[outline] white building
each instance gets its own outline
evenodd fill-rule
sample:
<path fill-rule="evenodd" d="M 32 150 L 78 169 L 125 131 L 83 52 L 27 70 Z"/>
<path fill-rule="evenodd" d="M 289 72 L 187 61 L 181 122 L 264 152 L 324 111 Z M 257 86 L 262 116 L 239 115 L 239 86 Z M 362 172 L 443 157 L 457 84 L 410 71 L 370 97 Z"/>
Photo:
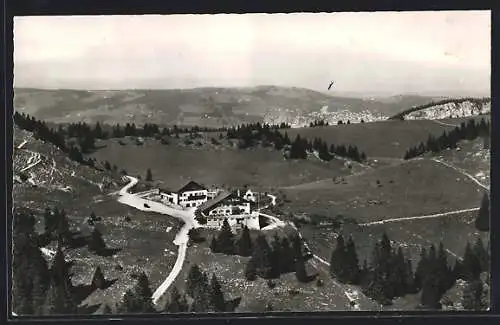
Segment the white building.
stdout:
<path fill-rule="evenodd" d="M 166 200 L 171 203 L 177 205 L 187 208 L 196 207 L 208 201 L 208 190 L 203 186 L 193 181 L 191 181 L 176 191 L 165 189 L 159 189 L 159 195 L 162 200 Z"/>
<path fill-rule="evenodd" d="M 251 211 L 250 201 L 244 199 L 233 193 L 227 192 L 223 192 L 213 199 L 204 203 L 200 206 L 198 208 L 201 213 L 207 220 L 207 226 L 215 228 L 219 228 L 222 226 L 224 219 L 228 220 L 230 226 L 234 229 L 242 228 L 245 224 L 249 229 L 260 229 L 259 214 L 257 211 Z"/>
<path fill-rule="evenodd" d="M 250 201 L 255 202 L 257 201 L 255 193 L 253 192 L 249 189 L 248 189 L 243 196 L 244 199 Z"/>

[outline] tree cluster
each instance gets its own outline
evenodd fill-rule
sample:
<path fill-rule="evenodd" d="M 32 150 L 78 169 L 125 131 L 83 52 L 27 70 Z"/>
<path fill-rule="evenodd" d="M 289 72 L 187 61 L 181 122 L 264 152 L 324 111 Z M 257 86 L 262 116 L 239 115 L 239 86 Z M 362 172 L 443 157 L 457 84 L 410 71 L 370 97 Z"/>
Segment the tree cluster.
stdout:
<path fill-rule="evenodd" d="M 400 297 L 410 293 L 416 293 L 421 292 L 421 305 L 428 309 L 441 309 L 440 301 L 446 291 L 454 285 L 458 278 L 474 284 L 468 287 L 469 292 L 478 292 L 478 283 L 481 272 L 490 272 L 490 254 L 479 237 L 473 246 L 467 243 L 463 259 L 456 261 L 454 267 L 448 265 L 447 254 L 442 242 L 437 249 L 433 244 L 428 248 L 422 248 L 419 261 L 414 273 L 411 260 L 406 258 L 401 247 L 394 248 L 385 232 L 380 240 L 375 245 L 370 263 L 366 259 L 360 269 L 354 241 L 350 236 L 346 244 L 342 235 L 338 236 L 336 246 L 332 253 L 330 264 L 330 270 L 332 277 L 343 283 L 360 284 L 364 293 L 368 296 L 382 304 L 389 305 L 395 297 Z M 467 302 L 472 306 L 480 306 L 480 300 Z M 475 296 L 469 293 L 469 298 Z"/>
<path fill-rule="evenodd" d="M 309 127 L 316 127 L 327 126 L 329 125 L 327 121 L 326 123 L 325 120 L 316 120 L 312 122 L 310 122 Z"/>
<path fill-rule="evenodd" d="M 486 122 L 483 117 L 478 124 L 474 119 L 470 119 L 467 123 L 463 122 L 448 133 L 445 130 L 442 135 L 437 138 L 430 134 L 426 143 L 422 142 L 417 146 L 409 148 L 404 155 L 405 160 L 417 157 L 428 152 L 437 153 L 448 148 L 452 149 L 456 148 L 459 141 L 466 140 L 473 140 L 479 137 L 489 137 L 490 131 L 490 123 Z"/>
<path fill-rule="evenodd" d="M 291 144 L 289 157 L 292 159 L 306 159 L 308 154 L 314 151 L 318 152 L 318 155 L 321 160 L 328 161 L 333 158 L 333 154 L 350 159 L 354 161 L 361 162 L 366 161 L 366 155 L 364 152 L 360 152 L 356 146 L 352 145 L 337 145 L 331 144 L 330 146 L 320 138 L 315 138 L 312 142 L 297 135 L 295 139 Z"/>
<path fill-rule="evenodd" d="M 213 274 L 210 282 L 206 272 L 202 272 L 196 264 L 191 267 L 186 280 L 186 294 L 193 300 L 189 307 L 188 303 L 187 305 L 185 296 L 181 296 L 175 288 L 167 305 L 166 311 L 174 312 L 171 310 L 180 309 L 180 311 L 201 312 L 224 312 L 227 308 L 221 285 L 215 274 Z"/>
<path fill-rule="evenodd" d="M 43 121 L 36 120 L 35 118 L 24 113 L 14 112 L 14 123 L 22 129 L 33 132 L 34 137 L 52 144 L 64 152 L 67 153 L 69 158 L 79 163 L 93 167 L 94 167 L 95 161 L 91 159 L 84 159 L 83 154 L 89 152 L 95 148 L 95 137 L 93 134 L 91 129 L 85 123 L 71 124 L 68 126 L 66 130 L 60 125 L 57 130 L 52 129 Z M 72 144 L 68 145 L 66 139 L 72 136 L 76 136 L 79 147 Z M 71 133 L 67 131 L 71 129 Z"/>
<path fill-rule="evenodd" d="M 17 210 L 14 214 L 13 236 L 12 291 L 12 301 L 13 311 L 20 315 L 34 315 L 77 314 L 77 304 L 70 278 L 70 262 L 66 262 L 61 245 L 59 244 L 50 269 L 38 246 L 38 238 L 34 230 L 35 220 L 33 215 L 27 211 Z"/>
<path fill-rule="evenodd" d="M 137 277 L 137 282 L 133 289 L 127 290 L 123 298 L 121 306 L 119 308 L 119 313 L 152 313 L 156 312 L 152 299 L 152 293 L 147 275 L 143 272 Z"/>
<path fill-rule="evenodd" d="M 229 128 L 226 133 L 226 137 L 229 139 L 236 139 L 240 140 L 237 146 L 241 149 L 245 149 L 254 146 L 260 142 L 263 146 L 269 146 L 274 143 L 275 148 L 280 149 L 286 144 L 288 144 L 283 135 L 277 130 L 291 127 L 285 123 L 278 125 L 261 124 L 260 122 L 250 124 L 244 124 L 234 127 Z"/>

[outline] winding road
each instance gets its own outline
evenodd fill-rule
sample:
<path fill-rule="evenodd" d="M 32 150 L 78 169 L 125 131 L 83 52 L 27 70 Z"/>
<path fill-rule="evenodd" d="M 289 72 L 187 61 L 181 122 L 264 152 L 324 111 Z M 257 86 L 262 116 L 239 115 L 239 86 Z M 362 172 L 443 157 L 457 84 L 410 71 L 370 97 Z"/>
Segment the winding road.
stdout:
<path fill-rule="evenodd" d="M 478 180 L 473 176 L 462 169 L 443 161 L 436 158 L 432 158 L 431 160 L 453 169 L 458 172 L 472 180 L 474 182 L 482 188 L 489 192 L 490 188 L 489 186 L 485 185 Z"/>
<path fill-rule="evenodd" d="M 138 179 L 130 176 L 125 176 L 130 182 L 119 191 L 119 196 L 118 201 L 142 211 L 149 211 L 167 215 L 180 219 L 185 223 L 177 234 L 173 242 L 174 244 L 178 246 L 178 252 L 176 261 L 170 273 L 161 285 L 154 291 L 152 298 L 155 305 L 161 297 L 174 281 L 180 272 L 185 261 L 187 246 L 189 239 L 188 233 L 190 229 L 199 226 L 195 219 L 194 209 L 183 211 L 174 209 L 160 203 L 144 199 L 135 194 L 131 194 L 127 191 L 137 184 Z M 150 207 L 148 208 L 144 207 L 146 203 Z"/>

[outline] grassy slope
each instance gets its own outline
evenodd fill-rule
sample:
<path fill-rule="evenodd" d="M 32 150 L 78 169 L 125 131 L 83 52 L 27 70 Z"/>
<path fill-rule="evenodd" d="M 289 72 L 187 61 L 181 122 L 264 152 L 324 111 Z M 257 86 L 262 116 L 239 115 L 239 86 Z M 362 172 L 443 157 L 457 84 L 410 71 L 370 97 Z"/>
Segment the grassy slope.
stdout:
<path fill-rule="evenodd" d="M 409 147 L 427 140 L 429 134 L 440 135 L 446 130 L 452 130 L 452 126 L 441 125 L 435 122 L 421 120 L 423 121 L 385 121 L 368 123 L 330 126 L 326 127 L 290 129 L 286 131 L 292 141 L 298 133 L 302 137 L 312 139 L 318 136 L 328 143 L 337 145 L 344 144 L 350 144 L 355 145 L 369 157 L 383 157 L 402 158 Z"/>
<path fill-rule="evenodd" d="M 36 229 L 43 232 L 42 210 L 46 207 L 65 209 L 73 230 L 86 229 L 84 221 L 92 212 L 103 218 L 98 226 L 108 247 L 122 249 L 113 257 L 101 257 L 89 252 L 86 247 L 65 250 L 69 258 L 75 261 L 72 280 L 75 285 L 89 284 L 96 267 L 100 266 L 107 279 L 119 279 L 112 286 L 104 291 L 97 290 L 83 304 L 95 305 L 105 301 L 111 305 L 115 304 L 128 287 L 135 283 L 130 276 L 133 271 L 144 270 L 150 278 L 153 290 L 164 280 L 176 260 L 177 249 L 172 242 L 180 224 L 177 220 L 163 215 L 141 212 L 117 202 L 115 196 L 106 195 L 123 185 L 117 176 L 79 165 L 67 159 L 64 154 L 49 144 L 32 138 L 29 132 L 15 130 L 15 144 L 20 143 L 25 139 L 29 140 L 25 148 L 42 154 L 43 159 L 41 163 L 29 170 L 37 181 L 45 181 L 36 187 L 26 184 L 14 184 L 13 193 L 14 206 L 24 206 L 33 209 L 36 213 L 37 222 Z M 102 191 L 94 184 L 102 181 L 104 177 L 114 180 L 112 186 Z M 52 185 L 72 187 L 71 193 L 55 189 Z M 55 161 L 57 172 L 54 172 L 55 179 L 49 184 L 53 161 Z M 24 150 L 18 150 L 15 155 L 29 155 Z M 121 265 L 124 269 L 119 271 L 115 269 L 116 265 Z M 124 216 L 130 216 L 131 222 L 124 221 Z M 166 232 L 167 227 L 172 227 L 171 232 Z"/>
<path fill-rule="evenodd" d="M 319 179 L 329 178 L 348 173 L 343 168 L 343 162 L 335 160 L 327 163 L 315 160 L 299 161 L 285 161 L 280 152 L 272 149 L 257 148 L 245 150 L 241 150 L 224 147 L 205 147 L 201 148 L 180 146 L 175 144 L 163 145 L 158 141 L 150 139 L 141 146 L 137 146 L 131 141 L 125 146 L 120 146 L 116 140 L 109 140 L 105 142 L 106 147 L 99 150 L 92 155 L 98 160 L 109 160 L 111 164 L 116 164 L 126 169 L 130 175 L 141 175 L 144 179 L 147 168 L 151 168 L 154 179 L 161 181 L 168 187 L 176 187 L 184 185 L 190 178 L 209 186 L 214 184 L 227 186 L 242 185 L 246 184 L 268 188 L 287 185 L 298 184 Z"/>
<path fill-rule="evenodd" d="M 284 189 L 287 196 L 291 201 L 288 205 L 288 209 L 295 212 L 318 213 L 325 215 L 335 215 L 340 214 L 354 218 L 361 222 L 381 220 L 388 218 L 407 217 L 478 207 L 482 194 L 477 185 L 469 179 L 449 168 L 428 160 L 418 160 L 392 166 L 377 169 L 364 174 L 346 177 L 347 184 L 336 184 L 330 180 Z M 378 180 L 381 186 L 376 185 Z"/>

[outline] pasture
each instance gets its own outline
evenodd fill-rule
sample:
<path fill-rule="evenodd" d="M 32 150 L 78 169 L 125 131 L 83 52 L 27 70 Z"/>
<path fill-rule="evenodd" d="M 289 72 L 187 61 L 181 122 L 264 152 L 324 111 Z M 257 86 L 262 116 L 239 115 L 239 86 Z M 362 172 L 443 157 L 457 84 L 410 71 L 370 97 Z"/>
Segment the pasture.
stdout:
<path fill-rule="evenodd" d="M 173 139 L 171 144 L 163 145 L 157 140 L 146 138 L 143 145 L 138 146 L 132 141 L 127 141 L 125 145 L 120 145 L 116 139 L 101 141 L 103 147 L 91 155 L 99 161 L 107 160 L 112 164 L 118 165 L 120 169 L 124 168 L 129 175 L 145 178 L 147 169 L 151 168 L 154 181 L 162 182 L 165 186 L 174 188 L 182 186 L 190 180 L 194 180 L 207 186 L 216 185 L 228 187 L 248 185 L 259 188 L 271 188 L 296 184 L 349 174 L 349 170 L 345 170 L 343 161 L 335 160 L 324 162 L 314 159 L 289 161 L 285 160 L 280 152 L 270 148 L 264 148 L 238 149 L 221 145 L 187 146 L 177 143 Z"/>
<path fill-rule="evenodd" d="M 293 141 L 298 134 L 301 136 L 311 140 L 318 136 L 329 144 L 339 145 L 343 144 L 350 145 L 356 145 L 360 151 L 364 151 L 369 158 L 381 157 L 398 158 L 402 158 L 408 148 L 428 139 L 429 133 L 439 137 L 444 131 L 452 130 L 455 127 L 451 125 L 443 125 L 436 122 L 428 120 L 396 121 L 382 121 L 367 123 L 349 124 L 310 128 L 298 128 L 281 130 L 282 133 L 287 132 L 290 139 Z"/>
<path fill-rule="evenodd" d="M 285 212 L 317 214 L 328 216 L 342 215 L 356 219 L 359 223 L 394 218 L 400 218 L 440 213 L 457 210 L 479 207 L 483 192 L 472 180 L 456 171 L 431 160 L 412 160 L 401 164 L 383 167 L 361 174 L 344 177 L 344 182 L 335 182 L 331 179 L 284 188 L 282 188 L 289 202 L 285 204 Z"/>

